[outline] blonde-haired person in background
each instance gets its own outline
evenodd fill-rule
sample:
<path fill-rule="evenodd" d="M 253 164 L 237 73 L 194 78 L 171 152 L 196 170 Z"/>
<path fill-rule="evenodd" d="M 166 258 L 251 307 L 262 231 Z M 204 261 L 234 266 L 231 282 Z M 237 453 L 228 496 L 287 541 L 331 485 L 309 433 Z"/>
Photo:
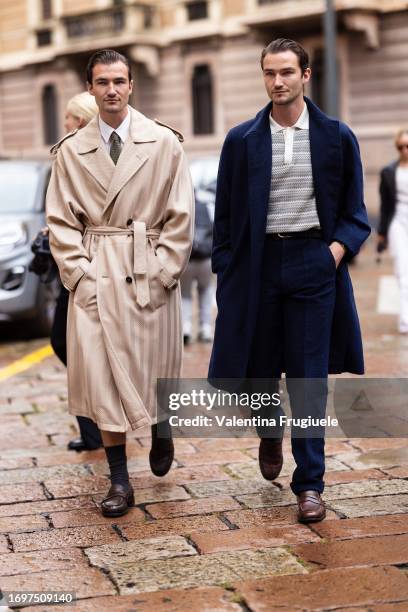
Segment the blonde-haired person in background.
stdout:
<path fill-rule="evenodd" d="M 86 91 L 76 95 L 69 100 L 66 107 L 65 116 L 64 127 L 67 133 L 80 129 L 86 126 L 89 122 L 98 112 L 98 108 L 92 95 Z M 69 293 L 61 283 L 61 289 L 57 301 L 53 325 L 51 335 L 51 344 L 55 353 L 64 364 L 67 365 L 67 341 L 66 337 L 67 323 L 67 317 Z M 98 428 L 93 421 L 85 417 L 78 416 L 77 419 L 80 432 L 80 437 L 71 440 L 68 444 L 68 449 L 77 451 L 86 450 L 93 450 L 102 446 L 102 439 Z"/>
<path fill-rule="evenodd" d="M 394 259 L 395 274 L 398 280 L 400 293 L 399 331 L 403 334 L 408 334 L 408 127 L 398 131 L 395 140 L 395 145 L 399 155 L 399 159 L 384 167 L 381 172 L 380 190 L 381 202 L 377 249 L 380 253 L 389 245 L 391 254 Z"/>
<path fill-rule="evenodd" d="M 97 114 L 98 110 L 94 97 L 86 91 L 72 97 L 68 102 L 66 107 L 64 127 L 67 132 L 82 128 Z"/>

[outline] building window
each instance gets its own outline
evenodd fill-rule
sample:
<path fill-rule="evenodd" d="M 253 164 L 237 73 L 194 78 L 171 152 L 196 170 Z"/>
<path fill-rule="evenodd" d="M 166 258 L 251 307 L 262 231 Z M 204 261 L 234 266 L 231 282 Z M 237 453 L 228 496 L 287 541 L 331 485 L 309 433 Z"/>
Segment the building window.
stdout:
<path fill-rule="evenodd" d="M 312 77 L 310 82 L 311 86 L 311 97 L 314 102 L 323 112 L 327 112 L 326 103 L 326 94 L 325 90 L 326 86 L 325 67 L 324 49 L 319 48 L 314 50 L 312 57 L 311 67 L 312 71 Z M 339 95 L 340 93 L 340 88 L 341 78 L 340 80 L 341 67 L 337 58 L 337 70 Z"/>
<path fill-rule="evenodd" d="M 37 31 L 37 45 L 38 47 L 43 46 L 47 46 L 51 44 L 52 40 L 52 35 L 51 30 L 39 30 L 41 31 Z"/>
<path fill-rule="evenodd" d="M 206 19 L 208 16 L 208 1 L 193 1 L 186 4 L 188 20 L 190 21 L 202 19 Z"/>
<path fill-rule="evenodd" d="M 213 97 L 213 89 L 212 76 L 208 65 L 195 65 L 192 81 L 193 124 L 193 133 L 197 135 L 208 134 L 214 133 L 214 120 Z"/>
<path fill-rule="evenodd" d="M 144 28 L 146 29 L 150 29 L 153 27 L 154 21 L 154 11 L 153 7 L 144 7 L 143 17 L 144 21 Z"/>
<path fill-rule="evenodd" d="M 313 54 L 311 66 L 312 71 L 311 86 L 311 92 L 313 101 L 320 109 L 324 111 L 325 103 L 325 86 L 324 63 L 324 54 L 322 49 L 316 49 Z"/>
<path fill-rule="evenodd" d="M 44 140 L 44 144 L 51 145 L 58 141 L 57 104 L 57 99 L 54 85 L 46 85 L 43 90 L 42 95 L 42 108 L 43 120 Z"/>
<path fill-rule="evenodd" d="M 41 10 L 42 20 L 46 20 L 51 19 L 52 15 L 52 0 L 42 0 L 41 3 Z"/>

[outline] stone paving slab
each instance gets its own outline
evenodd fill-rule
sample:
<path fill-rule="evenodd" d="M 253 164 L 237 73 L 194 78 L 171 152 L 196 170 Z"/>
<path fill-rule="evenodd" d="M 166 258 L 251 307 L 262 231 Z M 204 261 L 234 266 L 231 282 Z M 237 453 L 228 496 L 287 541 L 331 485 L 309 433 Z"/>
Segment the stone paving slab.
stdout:
<path fill-rule="evenodd" d="M 259 493 L 268 492 L 272 488 L 278 488 L 271 483 L 266 481 L 260 474 L 257 478 L 243 480 L 237 479 L 231 479 L 227 481 L 213 482 L 187 483 L 186 488 L 195 498 L 206 497 L 217 495 L 230 495 L 235 496 L 250 493 Z"/>
<path fill-rule="evenodd" d="M 79 548 L 71 548 L 66 547 L 59 549 L 49 549 L 45 551 L 33 551 L 21 553 L 15 553 L 6 557 L 0 555 L 0 576 L 7 576 L 32 573 L 35 572 L 43 572 L 51 570 L 65 570 L 72 569 L 73 566 L 77 567 L 81 565 L 85 568 L 89 567 L 87 559 Z"/>
<path fill-rule="evenodd" d="M 9 504 L 5 505 L 0 505 L 0 517 L 5 517 L 9 516 L 14 517 L 43 513 L 64 511 L 74 509 L 78 510 L 95 508 L 95 503 L 91 497 L 84 496 L 80 496 L 75 498 L 62 499 L 58 500 L 49 500 L 30 502 Z"/>
<path fill-rule="evenodd" d="M 154 518 L 166 518 L 189 515 L 204 514 L 239 508 L 240 504 L 231 497 L 224 495 L 217 496 L 199 499 L 190 499 L 186 501 L 174 502 L 164 502 L 146 506 L 146 511 Z"/>
<path fill-rule="evenodd" d="M 324 495 L 324 499 L 328 501 L 340 499 L 345 499 L 386 495 L 392 495 L 408 493 L 408 481 L 397 479 L 391 479 L 387 480 L 368 480 L 364 482 L 355 482 L 330 486 L 325 488 Z M 392 498 L 389 503 L 392 504 Z"/>
<path fill-rule="evenodd" d="M 8 547 L 8 542 L 5 536 L 1 535 L 0 536 L 0 554 L 2 554 L 2 555 L 10 552 L 9 548 Z"/>
<path fill-rule="evenodd" d="M 31 457 L 16 457 L 12 458 L 4 457 L 0 457 L 0 470 L 13 470 L 19 468 L 27 468 L 35 466 Z"/>
<path fill-rule="evenodd" d="M 10 534 L 10 538 L 15 552 L 19 552 L 41 550 L 64 547 L 89 547 L 97 541 L 101 544 L 117 542 L 120 538 L 117 532 L 108 525 L 104 526 L 99 525 L 97 526 L 92 526 L 72 528 L 50 529 L 49 531 L 43 531 L 34 533 L 14 534 Z"/>
<path fill-rule="evenodd" d="M 161 612 L 182 612 L 187 610 L 191 612 L 242 612 L 242 607 L 233 601 L 235 594 L 218 587 L 197 587 L 189 589 L 176 589 L 142 593 L 134 595 L 110 597 L 103 597 L 80 600 L 74 608 L 75 612 L 95 612 L 95 610 L 113 610 L 117 612 L 150 612 L 155 609 Z M 53 606 L 45 608 L 40 606 L 25 608 L 25 612 L 60 612 L 62 606 Z"/>
<path fill-rule="evenodd" d="M 371 606 L 364 608 L 365 612 L 370 612 L 372 604 L 394 601 L 408 601 L 408 580 L 404 573 L 393 567 L 383 567 L 381 568 L 346 568 L 331 570 L 324 570 L 304 576 L 297 576 L 295 581 L 291 576 L 285 576 L 234 583 L 236 590 L 244 599 L 249 609 L 256 611 L 270 611 L 271 601 L 276 608 L 282 606 L 294 610 L 329 610 L 352 604 L 356 606 Z"/>
<path fill-rule="evenodd" d="M 408 440 L 405 438 L 391 438 L 354 438 L 350 440 L 350 444 L 354 447 L 361 451 L 368 451 L 384 449 L 386 450 L 399 448 L 403 447 L 407 448 L 408 444 Z"/>
<path fill-rule="evenodd" d="M 110 566 L 109 573 L 118 588 L 121 595 L 139 592 L 173 588 L 184 588 L 205 585 L 222 585 L 238 579 L 283 574 L 298 574 L 305 573 L 306 569 L 292 555 L 282 548 L 271 548 L 271 549 L 252 551 L 238 551 L 227 553 L 219 553 L 203 556 L 198 555 L 190 557 L 141 562 L 118 563 L 114 566 Z"/>
<path fill-rule="evenodd" d="M 246 453 L 239 450 L 224 450 L 220 449 L 219 451 L 207 452 L 199 452 L 187 454 L 178 454 L 175 458 L 179 466 L 190 467 L 197 465 L 207 465 L 205 464 L 214 465 L 218 464 L 225 465 L 231 463 L 240 463 L 251 462 L 254 460 L 249 456 Z"/>
<path fill-rule="evenodd" d="M 100 510 L 96 508 L 87 510 L 83 509 L 80 511 L 77 509 L 64 512 L 65 511 L 56 512 L 49 514 L 50 521 L 55 528 L 59 528 L 83 526 L 96 525 L 100 524 L 105 525 L 110 524 L 121 525 L 131 523 L 144 523 L 146 520 L 146 514 L 138 507 L 134 507 L 129 509 L 128 513 L 121 517 L 107 518 L 102 515 Z"/>
<path fill-rule="evenodd" d="M 306 527 L 299 525 L 295 525 L 272 527 L 264 525 L 226 531 L 222 533 L 205 534 L 192 532 L 190 536 L 191 541 L 196 545 L 201 554 L 205 554 L 224 551 L 243 549 L 255 549 L 279 546 L 284 546 L 297 544 L 303 542 L 316 542 L 321 541 L 319 537 Z"/>
<path fill-rule="evenodd" d="M 88 475 L 80 477 L 72 477 L 68 480 L 53 479 L 44 481 L 44 485 L 52 497 L 57 498 L 75 497 L 82 495 L 89 495 L 100 492 L 105 492 L 109 489 L 110 483 L 108 478 L 92 476 L 88 474 Z"/>
<path fill-rule="evenodd" d="M 7 450 L 11 450 L 14 454 L 18 455 L 20 450 L 26 453 L 26 456 L 33 456 L 33 450 L 43 447 L 49 446 L 49 441 L 45 434 L 40 434 L 38 433 L 34 436 L 32 432 L 27 427 L 27 431 L 16 431 L 16 430 L 8 432 L 7 435 L 2 429 L 2 436 L 0 439 L 0 454 Z"/>
<path fill-rule="evenodd" d="M 89 559 L 91 565 L 97 567 L 109 570 L 119 564 L 126 563 L 135 563 L 153 560 L 192 556 L 198 554 L 195 548 L 190 544 L 181 536 L 173 535 L 153 538 L 147 538 L 141 541 L 124 542 L 119 544 L 98 546 L 85 549 L 85 553 Z"/>
<path fill-rule="evenodd" d="M 36 483 L 21 483 L 19 484 L 10 484 L 1 486 L 0 505 L 0 516 L 1 514 L 1 509 L 3 504 L 14 504 L 15 502 L 28 501 L 34 501 L 46 499 L 46 496 L 44 490 L 40 484 Z"/>
<path fill-rule="evenodd" d="M 223 515 L 234 528 L 241 528 L 256 527 L 262 525 L 267 525 L 271 527 L 285 525 L 293 525 L 297 524 L 297 505 L 269 508 L 247 509 L 243 509 L 224 512 Z"/>
<path fill-rule="evenodd" d="M 408 465 L 408 446 L 405 447 L 389 448 L 373 450 L 361 453 L 342 453 L 336 456 L 337 459 L 343 463 L 354 469 L 362 469 L 373 468 L 390 467 L 400 465 Z"/>
<path fill-rule="evenodd" d="M 351 518 L 404 513 L 408 513 L 408 493 L 401 495 L 393 495 L 392 499 L 387 495 L 372 497 L 365 497 L 350 499 L 339 499 L 330 501 L 330 506 L 334 511 L 339 512 L 346 517 Z"/>
<path fill-rule="evenodd" d="M 120 530 L 124 537 L 130 540 L 137 539 L 143 539 L 167 534 L 169 535 L 174 534 L 189 537 L 192 532 L 208 533 L 224 531 L 228 530 L 228 526 L 216 515 L 203 515 L 199 516 L 186 516 L 174 518 L 167 518 L 156 520 L 151 520 L 143 523 L 133 524 L 121 524 Z"/>
<path fill-rule="evenodd" d="M 46 468 L 39 468 L 37 467 L 25 469 L 20 469 L 1 471 L 0 474 L 0 485 L 14 483 L 14 484 L 28 482 L 42 482 L 46 480 L 57 479 L 62 481 L 69 480 L 73 478 L 82 478 L 89 475 L 87 468 L 83 465 L 78 465 L 66 466 L 60 465 Z"/>
<path fill-rule="evenodd" d="M 166 484 L 175 484 L 179 485 L 188 484 L 194 482 L 204 482 L 228 480 L 230 479 L 229 475 L 222 470 L 218 465 L 206 465 L 200 466 L 172 468 L 166 477 Z M 130 473 L 132 484 L 134 488 L 144 488 L 156 486 L 162 479 L 153 475 L 150 470 L 140 473 L 135 477 Z"/>
<path fill-rule="evenodd" d="M 0 416 L 11 414 L 26 414 L 33 413 L 35 410 L 33 404 L 25 401 L 15 401 L 8 403 L 0 404 Z"/>
<path fill-rule="evenodd" d="M 190 495 L 182 487 L 161 481 L 153 487 L 144 489 L 137 489 L 134 491 L 135 503 L 136 505 L 143 504 L 172 502 L 188 500 L 190 499 Z M 94 499 L 99 503 L 103 497 L 94 496 Z"/>
<path fill-rule="evenodd" d="M 296 498 L 289 488 L 282 490 L 277 487 L 271 486 L 260 493 L 253 493 L 236 496 L 237 501 L 248 508 L 267 508 L 275 506 L 284 506 L 296 504 Z"/>
<path fill-rule="evenodd" d="M 44 529 L 48 528 L 48 524 L 47 520 L 44 516 L 38 515 L 34 515 L 30 516 L 26 516 L 23 518 L 14 516 L 8 517 L 0 517 L 0 533 L 23 532 L 32 531 L 40 529 Z"/>
<path fill-rule="evenodd" d="M 372 517 L 363 517 L 356 519 L 345 519 L 338 521 L 333 521 L 329 522 L 325 521 L 311 525 L 311 528 L 323 538 L 330 539 L 346 539 L 359 538 L 383 535 L 404 534 L 408 533 L 408 514 L 398 514 L 394 515 L 387 515 Z"/>
<path fill-rule="evenodd" d="M 320 568 L 351 567 L 355 566 L 398 565 L 408 563 L 408 534 L 394 535 L 337 541 L 308 543 L 295 546 L 293 550 L 297 556 L 307 562 L 315 565 Z"/>
<path fill-rule="evenodd" d="M 7 591 L 24 591 L 28 592 L 32 591 L 36 592 L 51 591 L 68 591 L 75 592 L 78 598 L 94 597 L 100 595 L 112 595 L 116 593 L 115 589 L 109 579 L 96 569 L 92 568 L 79 567 L 74 569 L 65 570 L 49 571 L 38 573 L 23 574 L 16 576 L 10 576 L 2 577 L 1 582 L 1 589 Z"/>
<path fill-rule="evenodd" d="M 258 461 L 253 461 L 250 463 L 230 463 L 225 466 L 226 472 L 239 479 L 251 479 L 255 480 L 261 478 Z M 327 472 L 332 471 L 342 471 L 348 468 L 347 466 L 336 459 L 332 457 L 326 457 L 326 468 Z M 294 460 L 285 456 L 282 470 L 278 478 L 291 476 L 296 466 Z"/>

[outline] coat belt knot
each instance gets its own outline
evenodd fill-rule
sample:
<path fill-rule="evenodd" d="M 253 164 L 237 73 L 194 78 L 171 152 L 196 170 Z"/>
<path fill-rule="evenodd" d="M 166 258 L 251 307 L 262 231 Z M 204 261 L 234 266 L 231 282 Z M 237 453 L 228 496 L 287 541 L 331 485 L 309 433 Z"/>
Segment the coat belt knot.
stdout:
<path fill-rule="evenodd" d="M 84 234 L 109 236 L 120 235 L 133 235 L 133 272 L 135 276 L 136 286 L 136 301 L 139 306 L 143 308 L 150 303 L 150 293 L 147 272 L 147 242 L 149 238 L 158 238 L 160 235 L 160 230 L 151 229 L 147 229 L 145 222 L 133 221 L 132 226 L 127 228 L 123 228 L 108 226 L 88 226 Z"/>

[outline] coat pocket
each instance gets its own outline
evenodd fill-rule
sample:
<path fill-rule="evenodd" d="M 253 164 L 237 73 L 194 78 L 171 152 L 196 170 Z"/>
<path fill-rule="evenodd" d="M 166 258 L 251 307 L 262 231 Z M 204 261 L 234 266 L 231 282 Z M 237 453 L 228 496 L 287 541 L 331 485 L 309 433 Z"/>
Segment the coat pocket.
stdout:
<path fill-rule="evenodd" d="M 150 295 L 150 302 L 148 307 L 152 310 L 154 310 L 165 304 L 169 299 L 169 291 L 171 290 L 165 288 L 160 278 L 160 272 L 162 268 L 161 264 L 156 253 L 153 245 L 151 245 L 149 240 L 147 252 L 147 270 Z"/>
<path fill-rule="evenodd" d="M 97 258 L 94 256 L 91 261 L 88 270 L 79 281 L 74 292 L 73 303 L 84 309 L 97 308 L 96 289 L 96 266 Z"/>

